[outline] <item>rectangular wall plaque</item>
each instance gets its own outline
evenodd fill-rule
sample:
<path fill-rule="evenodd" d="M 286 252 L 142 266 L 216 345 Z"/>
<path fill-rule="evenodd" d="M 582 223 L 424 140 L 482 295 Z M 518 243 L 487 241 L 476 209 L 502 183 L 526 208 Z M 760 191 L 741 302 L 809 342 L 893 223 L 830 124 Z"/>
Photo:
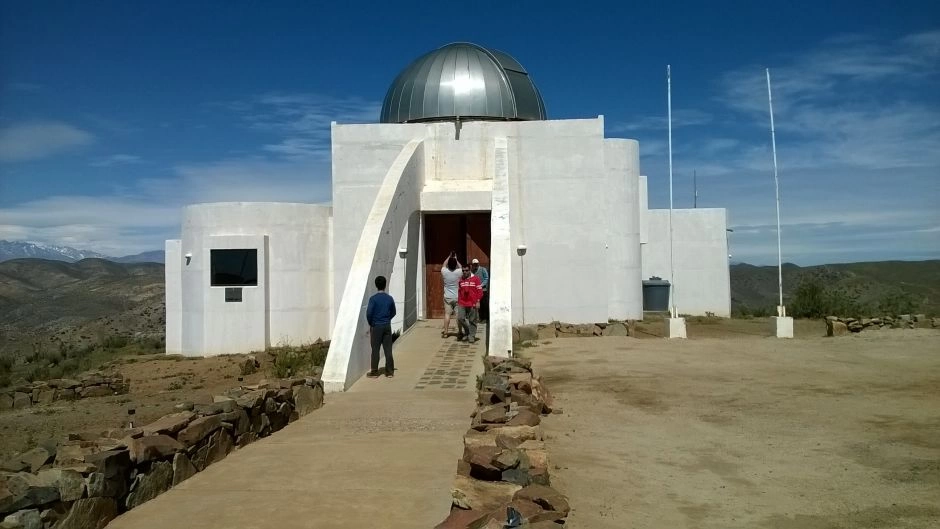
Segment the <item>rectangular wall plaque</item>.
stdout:
<path fill-rule="evenodd" d="M 236 287 L 228 287 L 224 289 L 225 291 L 225 302 L 242 302 L 242 288 Z"/>

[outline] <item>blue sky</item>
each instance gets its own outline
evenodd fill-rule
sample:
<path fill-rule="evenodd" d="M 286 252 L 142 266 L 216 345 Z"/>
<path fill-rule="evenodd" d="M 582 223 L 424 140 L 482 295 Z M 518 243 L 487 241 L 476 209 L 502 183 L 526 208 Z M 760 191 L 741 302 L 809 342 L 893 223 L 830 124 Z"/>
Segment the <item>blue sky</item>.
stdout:
<path fill-rule="evenodd" d="M 771 159 L 763 67 L 772 69 L 783 209 L 784 259 L 801 264 L 871 260 L 940 258 L 940 3 L 924 2 L 830 2 L 650 2 L 633 5 L 583 2 L 417 3 L 210 2 L 16 2 L 0 0 L 0 239 L 38 240 L 119 255 L 160 248 L 164 239 L 178 237 L 182 205 L 195 202 L 229 200 L 329 201 L 329 122 L 375 122 L 387 85 L 414 57 L 451 41 L 469 41 L 510 52 L 531 72 L 552 119 L 604 116 L 608 136 L 640 139 L 642 172 L 649 177 L 651 207 L 668 206 L 664 65 L 673 65 L 675 206 L 691 207 L 693 169 L 698 174 L 699 206 L 729 208 L 734 260 L 768 265 L 776 260 Z"/>

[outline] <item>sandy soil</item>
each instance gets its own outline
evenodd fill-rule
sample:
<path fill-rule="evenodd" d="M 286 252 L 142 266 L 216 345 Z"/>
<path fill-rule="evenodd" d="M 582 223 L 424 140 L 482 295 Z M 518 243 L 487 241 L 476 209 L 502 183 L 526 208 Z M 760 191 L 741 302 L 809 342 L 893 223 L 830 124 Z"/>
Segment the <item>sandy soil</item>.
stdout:
<path fill-rule="evenodd" d="M 543 420 L 553 461 L 552 483 L 571 498 L 570 529 L 635 528 L 773 528 L 784 529 L 940 527 L 940 330 L 886 330 L 839 338 L 821 338 L 814 326 L 796 334 L 811 338 L 780 340 L 743 335 L 732 321 L 734 339 L 646 340 L 630 338 L 557 339 L 525 351 L 548 382 L 563 413 Z M 721 323 L 707 332 L 719 336 Z"/>
<path fill-rule="evenodd" d="M 104 371 L 119 370 L 130 382 L 130 394 L 84 399 L 72 402 L 58 401 L 52 404 L 19 410 L 0 412 L 0 459 L 30 448 L 44 438 L 56 438 L 79 432 L 100 432 L 107 429 L 122 427 L 131 419 L 135 425 L 145 424 L 173 411 L 175 405 L 181 402 L 212 402 L 212 397 L 238 385 L 254 383 L 265 377 L 263 371 L 243 378 L 243 382 L 239 382 L 240 368 L 246 357 L 238 355 L 191 359 L 178 356 L 153 355 L 119 359 Z M 256 357 L 263 362 L 267 355 L 261 354 Z M 134 416 L 128 414 L 129 408 L 134 410 Z"/>

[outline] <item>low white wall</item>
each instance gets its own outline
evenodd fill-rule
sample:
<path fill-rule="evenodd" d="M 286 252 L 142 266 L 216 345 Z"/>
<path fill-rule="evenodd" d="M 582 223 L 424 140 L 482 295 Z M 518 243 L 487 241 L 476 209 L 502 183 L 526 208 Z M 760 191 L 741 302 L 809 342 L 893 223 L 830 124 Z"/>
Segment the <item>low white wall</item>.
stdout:
<path fill-rule="evenodd" d="M 165 338 L 165 350 L 167 354 L 182 354 L 182 343 L 182 288 L 181 279 L 182 261 L 181 240 L 166 240 L 165 245 L 165 321 L 166 325 Z"/>
<path fill-rule="evenodd" d="M 187 264 L 184 256 L 181 264 L 181 353 L 193 356 L 248 352 L 272 345 L 310 343 L 319 338 L 329 338 L 331 318 L 330 206 L 284 203 L 214 203 L 189 206 L 184 211 L 180 253 L 193 255 Z M 210 287 L 210 253 L 213 248 L 256 248 L 259 254 L 259 286 L 243 288 L 243 302 L 225 303 L 224 287 Z"/>
<path fill-rule="evenodd" d="M 730 317 L 730 280 L 726 233 L 727 221 L 725 209 L 700 208 L 696 209 L 673 209 L 674 287 L 671 291 L 680 314 L 701 315 L 711 312 L 724 317 Z M 669 281 L 670 276 L 669 239 L 669 210 L 653 210 L 648 211 L 649 242 L 642 246 L 642 276 L 645 280 L 655 275 Z"/>
<path fill-rule="evenodd" d="M 372 204 L 371 209 L 358 239 L 337 312 L 331 345 L 322 377 L 326 392 L 344 391 L 369 369 L 370 355 L 369 327 L 364 316 L 368 298 L 376 291 L 373 282 L 376 275 L 392 276 L 400 242 L 406 226 L 419 210 L 420 194 L 424 179 L 424 156 L 422 140 L 413 140 L 405 145 L 395 160 L 391 163 Z"/>

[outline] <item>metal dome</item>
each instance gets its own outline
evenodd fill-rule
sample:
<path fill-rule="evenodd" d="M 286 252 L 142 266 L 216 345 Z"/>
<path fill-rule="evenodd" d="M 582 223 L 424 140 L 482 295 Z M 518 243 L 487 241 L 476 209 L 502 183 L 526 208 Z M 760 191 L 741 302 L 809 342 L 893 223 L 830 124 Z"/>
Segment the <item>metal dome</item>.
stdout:
<path fill-rule="evenodd" d="M 389 88 L 385 97 L 380 118 L 381 123 L 399 123 L 425 121 L 463 119 L 524 120 L 546 120 L 545 106 L 538 90 L 521 64 L 508 54 L 469 43 L 452 43 L 428 53 L 413 62 L 400 73 Z"/>

